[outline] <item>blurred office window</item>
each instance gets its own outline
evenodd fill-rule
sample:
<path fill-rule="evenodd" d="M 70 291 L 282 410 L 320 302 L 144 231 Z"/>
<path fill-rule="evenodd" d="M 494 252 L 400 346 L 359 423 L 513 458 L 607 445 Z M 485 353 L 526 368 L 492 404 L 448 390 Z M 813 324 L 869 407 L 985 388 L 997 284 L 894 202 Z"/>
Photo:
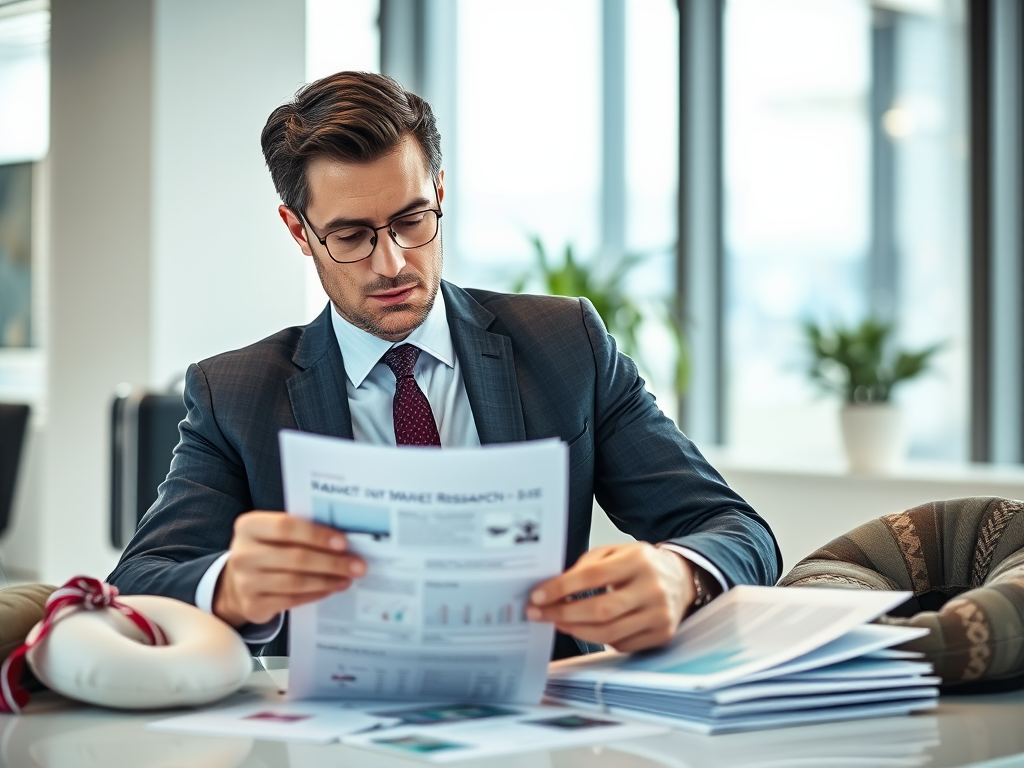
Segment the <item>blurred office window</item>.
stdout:
<path fill-rule="evenodd" d="M 657 397 L 662 411 L 675 419 L 678 412 L 677 394 L 674 388 L 675 367 L 679 351 L 669 330 L 668 306 L 675 288 L 675 258 L 678 223 L 679 43 L 679 12 L 675 0 L 629 0 L 625 4 L 625 129 L 624 154 L 626 187 L 623 204 L 626 252 L 649 254 L 630 283 L 631 292 L 647 302 L 651 320 L 644 325 L 640 340 L 640 350 L 648 387 Z"/>
<path fill-rule="evenodd" d="M 625 155 L 628 194 L 626 204 L 627 245 L 631 249 L 667 254 L 674 249 L 677 226 L 676 202 L 678 181 L 678 11 L 673 0 L 634 0 L 626 4 L 626 85 L 625 98 L 626 130 Z M 667 267 L 661 265 L 658 280 L 668 279 Z"/>
<path fill-rule="evenodd" d="M 306 72 L 307 80 L 311 81 L 344 70 L 379 71 L 380 41 L 378 26 L 379 0 L 306 0 L 307 19 Z"/>
<path fill-rule="evenodd" d="M 449 276 L 465 284 L 507 289 L 514 275 L 534 263 L 528 237 L 538 235 L 550 251 L 560 253 L 570 242 L 582 257 L 592 256 L 600 246 L 601 142 L 601 5 L 590 0 L 491 2 L 463 0 L 457 4 L 457 143 L 459 208 L 447 231 L 455 275 Z"/>
<path fill-rule="evenodd" d="M 41 160 L 47 153 L 49 138 L 49 37 L 50 15 L 46 5 L 38 2 L 0 3 L 0 114 L 5 116 L 0 122 L 0 164 Z"/>
<path fill-rule="evenodd" d="M 457 91 L 456 144 L 445 151 L 457 155 L 456 205 L 446 240 L 446 276 L 461 284 L 508 290 L 518 275 L 538 270 L 529 237 L 539 236 L 551 260 L 560 260 L 568 244 L 582 262 L 610 264 L 628 252 L 648 255 L 628 279 L 629 291 L 651 314 L 639 338 L 650 382 L 666 413 L 675 414 L 671 383 L 675 351 L 665 325 L 656 315 L 672 293 L 676 223 L 678 100 L 678 11 L 673 0 L 583 0 L 507 2 L 457 2 Z M 527 290 L 542 290 L 542 282 L 527 284 Z"/>
<path fill-rule="evenodd" d="M 50 16 L 47 2 L 28 1 L 0 4 L 0 200 L 0 399 L 36 402 L 42 397 L 45 384 L 40 317 L 43 301 L 41 267 L 44 261 L 42 257 L 39 201 L 42 176 L 40 162 L 47 156 L 49 140 L 49 40 Z"/>
<path fill-rule="evenodd" d="M 32 343 L 32 165 L 28 163 L 0 164 L 0 348 L 28 348 Z"/>
<path fill-rule="evenodd" d="M 961 0 L 726 0 L 723 39 L 723 187 L 725 398 L 725 442 L 742 453 L 807 455 L 838 451 L 837 403 L 821 398 L 808 382 L 801 323 L 805 320 L 852 323 L 870 314 L 896 324 L 901 345 L 917 347 L 940 341 L 947 343 L 931 374 L 905 385 L 896 395 L 908 418 L 912 457 L 960 461 L 968 457 L 968 385 L 969 291 L 965 29 Z"/>

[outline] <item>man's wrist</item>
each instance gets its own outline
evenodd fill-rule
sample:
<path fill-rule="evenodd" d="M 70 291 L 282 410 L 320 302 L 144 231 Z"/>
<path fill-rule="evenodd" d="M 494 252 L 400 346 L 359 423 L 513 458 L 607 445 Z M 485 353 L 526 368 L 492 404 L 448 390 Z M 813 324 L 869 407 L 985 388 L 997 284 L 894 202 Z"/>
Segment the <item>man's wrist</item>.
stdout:
<path fill-rule="evenodd" d="M 717 597 L 729 590 L 729 585 L 723 574 L 716 565 L 699 552 L 674 542 L 663 542 L 655 546 L 661 549 L 672 551 L 685 560 L 689 569 L 701 568 L 703 578 L 702 585 L 706 587 L 710 586 L 712 596 Z"/>
<path fill-rule="evenodd" d="M 682 617 L 684 619 L 709 603 L 724 592 L 718 579 L 701 566 L 697 564 L 673 548 L 661 547 L 666 551 L 671 552 L 682 561 L 685 576 L 683 584 L 692 590 L 692 597 L 689 603 L 684 607 Z"/>
<path fill-rule="evenodd" d="M 234 604 L 232 586 L 228 574 L 229 563 L 225 565 L 218 577 L 214 591 L 212 606 L 212 613 L 233 627 L 238 628 L 248 623 L 245 617 L 238 611 L 233 608 Z"/>
<path fill-rule="evenodd" d="M 690 568 L 692 576 L 695 595 L 690 607 L 689 614 L 705 606 L 721 593 L 721 588 L 717 581 L 701 567 L 690 562 Z"/>

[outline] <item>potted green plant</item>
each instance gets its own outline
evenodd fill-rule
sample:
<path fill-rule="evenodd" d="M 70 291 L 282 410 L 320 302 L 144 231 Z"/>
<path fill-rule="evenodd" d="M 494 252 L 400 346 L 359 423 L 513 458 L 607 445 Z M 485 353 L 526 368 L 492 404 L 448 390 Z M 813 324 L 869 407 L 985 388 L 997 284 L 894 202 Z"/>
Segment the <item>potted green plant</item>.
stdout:
<path fill-rule="evenodd" d="M 843 439 L 850 468 L 856 471 L 884 471 L 899 463 L 905 452 L 906 441 L 900 412 L 890 399 L 894 387 L 924 373 L 943 344 L 937 343 L 915 351 L 897 349 L 893 339 L 893 325 L 869 317 L 855 326 L 837 325 L 827 330 L 809 320 L 803 325 L 810 353 L 809 373 L 813 382 L 825 391 L 842 397 L 841 423 Z"/>
<path fill-rule="evenodd" d="M 656 297 L 652 302 L 642 303 L 627 293 L 625 283 L 629 273 L 649 257 L 649 253 L 632 253 L 615 260 L 595 258 L 584 262 L 577 258 L 571 245 L 566 246 L 561 261 L 549 257 L 541 239 L 535 235 L 530 238 L 538 266 L 513 280 L 512 289 L 517 294 L 532 286 L 551 295 L 585 297 L 589 299 L 623 352 L 633 358 L 642 372 L 650 369 L 645 365 L 638 341 L 638 335 L 644 322 L 652 319 L 663 323 L 672 339 L 676 364 L 673 371 L 673 390 L 677 398 L 685 392 L 689 378 L 689 359 L 679 302 L 663 297 Z"/>

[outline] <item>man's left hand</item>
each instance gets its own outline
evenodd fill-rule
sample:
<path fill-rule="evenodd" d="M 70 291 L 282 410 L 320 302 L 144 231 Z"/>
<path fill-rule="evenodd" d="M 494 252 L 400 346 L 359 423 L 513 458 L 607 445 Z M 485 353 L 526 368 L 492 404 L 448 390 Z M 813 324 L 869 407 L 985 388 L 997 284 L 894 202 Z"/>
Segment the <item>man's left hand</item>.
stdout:
<path fill-rule="evenodd" d="M 680 555 L 670 550 L 657 548 L 645 542 L 598 547 L 586 553 L 565 573 L 541 584 L 533 590 L 527 612 L 529 620 L 553 622 L 558 630 L 588 642 L 610 645 L 618 651 L 629 652 L 656 647 L 670 641 L 695 598 L 692 564 Z M 599 595 L 573 599 L 574 595 L 604 589 Z"/>

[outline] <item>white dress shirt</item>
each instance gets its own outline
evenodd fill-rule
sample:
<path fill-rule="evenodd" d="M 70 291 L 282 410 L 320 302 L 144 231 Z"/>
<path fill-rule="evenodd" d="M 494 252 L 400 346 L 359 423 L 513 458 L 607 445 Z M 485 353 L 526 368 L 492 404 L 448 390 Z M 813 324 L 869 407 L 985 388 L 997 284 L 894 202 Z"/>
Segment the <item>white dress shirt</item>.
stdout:
<path fill-rule="evenodd" d="M 422 350 L 414 369 L 414 378 L 429 402 L 443 447 L 479 447 L 480 442 L 458 359 L 455 354 L 442 293 L 439 289 L 433 306 L 426 319 L 403 342 L 393 343 L 379 338 L 345 321 L 331 303 L 333 328 L 343 357 L 347 379 L 345 383 L 352 422 L 353 437 L 356 441 L 387 445 L 396 445 L 392 407 L 396 386 L 395 376 L 382 360 L 384 354 L 396 344 L 412 344 Z M 195 604 L 204 611 L 211 613 L 215 586 L 230 553 L 226 552 L 211 564 L 197 586 Z M 271 641 L 284 625 L 282 613 L 265 624 L 247 625 L 238 631 L 247 643 L 258 644 Z M 676 552 L 709 572 L 726 591 L 728 586 L 721 572 L 701 554 L 676 544 L 667 543 L 660 546 Z"/>
<path fill-rule="evenodd" d="M 347 378 L 346 387 L 355 441 L 386 445 L 396 445 L 392 406 L 396 388 L 395 376 L 381 358 L 393 345 L 410 344 L 422 349 L 414 369 L 414 378 L 429 402 L 443 447 L 480 447 L 480 440 L 448 325 L 443 295 L 439 290 L 433 306 L 425 321 L 403 341 L 396 344 L 379 338 L 350 324 L 339 315 L 332 305 L 332 322 L 342 354 Z"/>

